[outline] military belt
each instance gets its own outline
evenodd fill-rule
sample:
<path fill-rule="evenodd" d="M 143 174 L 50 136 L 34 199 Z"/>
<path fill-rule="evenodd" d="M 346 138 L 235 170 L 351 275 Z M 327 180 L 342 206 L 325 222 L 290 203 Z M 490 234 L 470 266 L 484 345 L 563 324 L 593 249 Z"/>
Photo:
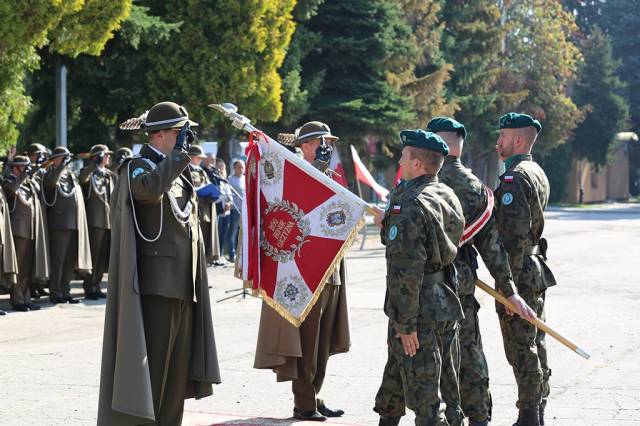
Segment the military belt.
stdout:
<path fill-rule="evenodd" d="M 446 282 L 447 280 L 446 272 L 441 270 L 436 272 L 430 273 L 425 273 L 423 276 L 422 284 L 425 285 L 432 285 L 441 282 Z"/>
<path fill-rule="evenodd" d="M 525 247 L 524 251 L 524 255 L 541 255 L 546 261 L 547 255 L 546 257 L 548 245 L 546 238 L 541 238 L 538 244 L 529 247 Z"/>

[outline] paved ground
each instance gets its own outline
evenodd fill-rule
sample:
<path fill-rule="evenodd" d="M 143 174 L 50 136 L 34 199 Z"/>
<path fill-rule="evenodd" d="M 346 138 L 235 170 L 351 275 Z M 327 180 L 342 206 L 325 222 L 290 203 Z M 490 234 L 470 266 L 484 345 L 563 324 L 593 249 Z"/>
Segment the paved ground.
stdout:
<path fill-rule="evenodd" d="M 550 240 L 549 263 L 560 283 L 548 293 L 548 323 L 591 352 L 593 357 L 587 362 L 555 341 L 549 341 L 549 355 L 552 368 L 552 394 L 548 409 L 548 425 L 640 425 L 640 275 L 637 264 L 640 254 L 640 205 L 615 205 L 588 209 L 551 209 L 545 236 Z M 74 425 L 95 424 L 104 308 L 104 303 L 88 301 L 78 305 L 52 306 L 44 301 L 42 311 L 27 313 L 12 313 L 0 319 L 0 425 Z M 271 372 L 252 369 L 260 301 L 248 298 L 222 302 L 213 307 L 215 329 L 224 383 L 215 388 L 213 397 L 198 401 L 187 401 L 184 425 L 230 424 L 292 424 L 290 384 L 276 383 Z M 385 360 L 385 317 L 381 309 L 384 296 L 384 252 L 373 235 L 363 251 L 353 250 L 349 255 L 349 296 L 351 308 L 353 347 L 350 353 L 332 358 L 323 395 L 331 404 L 346 409 L 347 415 L 333 424 L 374 425 L 378 419 L 371 409 Z M 511 425 L 514 418 L 515 385 L 512 374 L 504 358 L 496 315 L 489 297 L 480 294 L 482 331 L 492 376 L 491 385 L 494 401 L 494 425 Z M 210 269 L 213 299 L 224 297 L 224 291 L 239 286 L 229 269 Z M 0 308 L 8 309 L 7 296 L 0 296 Z M 413 416 L 407 415 L 401 424 L 411 425 Z M 483 270 L 480 275 L 488 282 L 488 274 Z M 74 292 L 81 293 L 77 284 Z"/>

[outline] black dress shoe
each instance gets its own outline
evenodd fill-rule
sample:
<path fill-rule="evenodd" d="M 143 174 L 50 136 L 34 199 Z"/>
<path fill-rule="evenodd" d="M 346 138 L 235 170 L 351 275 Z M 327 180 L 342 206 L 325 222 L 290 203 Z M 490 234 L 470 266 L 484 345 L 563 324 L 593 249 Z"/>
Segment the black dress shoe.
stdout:
<path fill-rule="evenodd" d="M 328 408 L 322 400 L 318 399 L 317 402 L 317 409 L 319 413 L 327 417 L 340 417 L 344 415 L 344 411 L 340 409 L 332 409 Z"/>
<path fill-rule="evenodd" d="M 108 296 L 104 293 L 103 293 L 101 289 L 98 289 L 95 294 L 100 299 L 106 299 L 107 297 Z"/>
<path fill-rule="evenodd" d="M 321 422 L 326 421 L 326 417 L 322 415 L 317 411 L 307 411 L 301 410 L 297 408 L 293 408 L 293 416 L 295 419 L 309 421 L 319 421 Z"/>
<path fill-rule="evenodd" d="M 85 295 L 85 299 L 90 300 L 99 300 L 99 296 L 95 293 L 90 293 Z"/>
<path fill-rule="evenodd" d="M 70 296 L 68 296 L 64 297 L 64 299 L 67 303 L 72 304 L 78 304 L 79 302 L 79 300 L 75 299 Z"/>
<path fill-rule="evenodd" d="M 51 303 L 56 304 L 63 304 L 67 303 L 67 300 L 63 297 L 50 296 L 50 299 Z"/>
<path fill-rule="evenodd" d="M 25 304 L 17 304 L 12 306 L 12 309 L 15 311 L 25 312 L 29 311 L 29 307 Z"/>
<path fill-rule="evenodd" d="M 40 299 L 41 296 L 39 291 L 36 289 L 32 289 L 34 290 L 30 290 L 31 298 L 34 299 Z"/>
<path fill-rule="evenodd" d="M 40 310 L 41 308 L 41 306 L 31 303 L 26 303 L 28 304 L 24 304 L 29 308 L 29 310 L 33 311 Z"/>

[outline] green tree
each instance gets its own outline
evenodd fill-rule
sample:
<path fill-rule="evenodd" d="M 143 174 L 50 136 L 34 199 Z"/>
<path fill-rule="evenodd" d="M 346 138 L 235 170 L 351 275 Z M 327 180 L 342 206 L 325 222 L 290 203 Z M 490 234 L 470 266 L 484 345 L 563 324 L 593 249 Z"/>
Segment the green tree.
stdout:
<path fill-rule="evenodd" d="M 509 30 L 505 42 L 506 48 L 505 66 L 510 70 L 505 79 L 521 90 L 526 90 L 527 96 L 520 102 L 512 104 L 510 109 L 529 113 L 542 121 L 543 129 L 539 136 L 537 144 L 537 153 L 541 154 L 553 147 L 568 141 L 573 130 L 583 119 L 585 112 L 578 108 L 568 94 L 568 87 L 575 81 L 580 55 L 579 50 L 572 40 L 577 28 L 573 15 L 564 10 L 561 4 L 555 0 L 537 0 L 530 2 L 514 2 L 506 10 L 506 20 Z"/>
<path fill-rule="evenodd" d="M 399 129 L 413 119 L 410 100 L 398 92 L 388 81 L 389 61 L 397 55 L 415 53 L 409 39 L 409 28 L 403 19 L 397 3 L 380 0 L 327 0 L 319 7 L 318 12 L 309 22 L 309 29 L 321 35 L 319 42 L 303 61 L 303 78 L 323 77 L 318 93 L 310 99 L 310 108 L 304 118 L 326 121 L 336 133 L 359 144 L 366 135 L 387 136 L 395 137 Z"/>
<path fill-rule="evenodd" d="M 98 54 L 124 18 L 128 15 L 132 0 L 96 0 L 89 2 L 78 0 L 49 1 L 39 0 L 28 2 L 0 2 L 0 148 L 6 148 L 14 144 L 18 136 L 17 125 L 21 123 L 29 109 L 31 100 L 26 93 L 23 81 L 29 72 L 37 68 L 39 63 L 38 49 L 48 45 L 51 50 L 71 56 L 75 56 L 83 52 Z"/>
<path fill-rule="evenodd" d="M 295 25 L 291 14 L 296 0 L 207 1 L 203 0 L 157 0 L 152 3 L 152 12 L 170 22 L 183 23 L 179 34 L 173 36 L 159 49 L 150 52 L 151 66 L 147 73 L 146 85 L 151 95 L 159 99 L 172 99 L 184 104 L 202 125 L 221 124 L 220 129 L 224 129 L 227 124 L 221 115 L 213 112 L 206 106 L 211 103 L 234 102 L 241 112 L 254 120 L 276 121 L 282 113 L 282 81 L 277 69 L 282 65 Z"/>
<path fill-rule="evenodd" d="M 441 7 L 441 0 L 398 0 L 402 12 L 403 18 L 409 26 L 410 32 L 409 40 L 413 47 L 414 55 L 399 54 L 389 60 L 391 71 L 387 79 L 404 95 L 413 100 L 413 110 L 415 114 L 415 118 L 411 124 L 412 127 L 424 127 L 432 117 L 442 115 L 452 115 L 458 108 L 454 100 L 445 98 L 445 84 L 450 78 L 452 66 L 444 60 L 440 45 L 445 24 L 439 20 L 439 14 Z"/>
<path fill-rule="evenodd" d="M 55 94 L 54 66 L 61 61 L 68 67 L 68 109 L 69 147 L 76 151 L 86 151 L 94 144 L 101 143 L 112 145 L 114 137 L 121 144 L 129 144 L 134 133 L 117 131 L 117 125 L 128 118 L 139 115 L 155 101 L 146 90 L 145 71 L 150 67 L 149 58 L 145 53 L 153 49 L 161 48 L 172 32 L 178 32 L 180 25 L 164 23 L 159 17 L 148 14 L 148 8 L 134 4 L 129 15 L 113 39 L 108 42 L 99 57 L 83 54 L 74 59 L 47 52 L 42 53 L 42 69 L 34 73 L 31 85 L 31 95 L 34 100 L 34 107 L 28 117 L 20 146 L 34 140 L 53 146 L 55 124 L 54 120 L 55 106 L 53 101 Z"/>
<path fill-rule="evenodd" d="M 637 23 L 640 18 L 640 0 L 564 0 L 565 7 L 574 13 L 582 31 L 588 34 L 591 26 L 596 25 L 610 38 L 613 49 L 613 57 L 622 61 L 616 73 L 627 86 L 622 92 L 627 100 L 630 109 L 631 123 L 631 131 L 640 132 L 640 80 L 639 76 L 640 62 L 640 32 L 629 29 L 637 27 Z"/>
<path fill-rule="evenodd" d="M 580 69 L 578 82 L 576 84 L 572 98 L 580 108 L 589 107 L 584 120 L 574 131 L 573 140 L 573 149 L 575 154 L 588 160 L 596 166 L 603 166 L 607 163 L 610 146 L 617 132 L 625 130 L 628 123 L 629 114 L 628 107 L 623 97 L 618 94 L 624 87 L 623 82 L 614 74 L 620 62 L 613 60 L 611 43 L 608 38 L 599 28 L 595 27 L 591 30 L 589 35 L 582 44 L 582 52 L 584 59 Z"/>
<path fill-rule="evenodd" d="M 501 62 L 501 54 L 507 26 L 501 24 L 501 11 L 496 0 L 481 0 L 470 2 L 459 0 L 449 0 L 444 3 L 441 13 L 441 19 L 446 26 L 443 34 L 441 48 L 447 62 L 453 65 L 450 81 L 446 84 L 448 97 L 460 107 L 455 117 L 467 127 L 469 146 L 473 154 L 472 159 L 478 160 L 495 141 L 497 117 L 500 113 L 500 105 L 512 103 L 523 96 L 520 90 L 503 84 L 499 85 L 499 77 L 505 73 Z"/>

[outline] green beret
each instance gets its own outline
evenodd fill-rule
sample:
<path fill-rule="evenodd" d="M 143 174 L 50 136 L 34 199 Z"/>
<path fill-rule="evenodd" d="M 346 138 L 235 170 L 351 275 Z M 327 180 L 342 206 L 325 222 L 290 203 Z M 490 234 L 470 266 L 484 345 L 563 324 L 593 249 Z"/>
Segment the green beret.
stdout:
<path fill-rule="evenodd" d="M 467 133 L 464 125 L 454 119 L 450 117 L 436 117 L 431 120 L 427 125 L 427 130 L 434 133 L 445 132 L 455 132 L 459 134 L 464 139 Z"/>
<path fill-rule="evenodd" d="M 514 129 L 530 127 L 535 127 L 538 134 L 541 131 L 542 127 L 539 121 L 526 114 L 522 114 L 511 112 L 500 117 L 499 122 L 499 128 L 502 129 L 507 128 Z"/>
<path fill-rule="evenodd" d="M 410 146 L 429 150 L 440 153 L 446 156 L 449 152 L 448 147 L 442 138 L 434 133 L 419 129 L 413 130 L 404 130 L 400 132 L 400 137 L 403 146 Z"/>

